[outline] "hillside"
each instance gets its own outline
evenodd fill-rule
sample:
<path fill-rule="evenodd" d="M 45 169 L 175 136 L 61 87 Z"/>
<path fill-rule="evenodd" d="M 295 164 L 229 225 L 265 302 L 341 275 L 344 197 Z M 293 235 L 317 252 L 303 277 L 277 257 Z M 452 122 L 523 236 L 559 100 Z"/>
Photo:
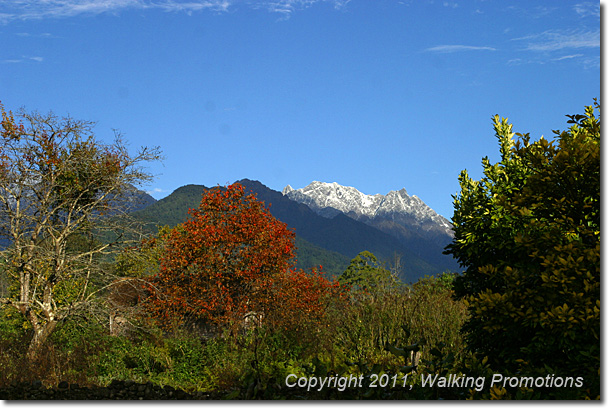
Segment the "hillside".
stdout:
<path fill-rule="evenodd" d="M 305 269 L 316 266 L 322 265 L 325 272 L 333 276 L 342 273 L 356 255 L 362 251 L 367 250 L 375 254 L 380 261 L 388 262 L 397 254 L 401 256 L 402 270 L 400 274 L 402 281 L 412 282 L 425 275 L 433 275 L 450 269 L 454 266 L 446 262 L 440 248 L 422 240 L 421 236 L 411 243 L 405 241 L 391 234 L 352 218 L 340 212 L 331 218 L 321 216 L 306 205 L 297 202 L 257 181 L 244 179 L 237 182 L 244 186 L 247 192 L 255 193 L 258 199 L 265 203 L 274 217 L 287 224 L 296 233 L 297 259 L 297 267 Z M 142 210 L 133 214 L 148 224 L 149 232 L 156 232 L 157 226 L 167 225 L 174 226 L 186 220 L 189 208 L 196 208 L 199 204 L 202 192 L 206 187 L 202 185 L 187 185 L 176 189 L 173 193 Z"/>
<path fill-rule="evenodd" d="M 298 234 L 310 242 L 325 249 L 329 249 L 344 255 L 351 259 L 364 249 L 373 253 L 383 262 L 391 261 L 395 253 L 402 255 L 403 270 L 402 279 L 408 282 L 416 280 L 425 275 L 430 275 L 458 268 L 452 259 L 442 255 L 442 248 L 431 241 L 425 241 L 419 234 L 417 240 L 406 242 L 390 233 L 384 232 L 375 227 L 352 218 L 340 212 L 336 213 L 331 219 L 320 215 L 306 205 L 297 202 L 277 191 L 272 190 L 257 181 L 246 179 L 239 181 L 247 189 L 256 193 L 260 199 L 271 205 L 270 209 L 273 215 L 295 229 Z"/>
<path fill-rule="evenodd" d="M 144 209 L 134 212 L 134 216 L 146 223 L 147 231 L 151 233 L 157 233 L 157 227 L 167 225 L 171 227 L 183 222 L 187 219 L 189 209 L 197 208 L 200 202 L 203 191 L 206 187 L 202 185 L 190 184 L 177 189 L 168 196 L 150 205 Z M 349 264 L 350 260 L 348 256 L 324 248 L 311 243 L 297 233 L 295 242 L 297 249 L 297 268 L 307 269 L 321 265 L 329 276 L 336 276 L 342 273 Z M 278 216 L 274 214 L 275 217 L 281 220 Z"/>
<path fill-rule="evenodd" d="M 339 214 L 343 214 L 353 219 L 364 223 L 396 238 L 417 256 L 436 266 L 440 266 L 445 270 L 458 270 L 458 265 L 451 257 L 443 254 L 443 249 L 453 240 L 453 229 L 451 223 L 428 206 L 416 195 L 409 195 L 404 187 L 399 190 L 391 191 L 385 195 L 380 194 L 366 195 L 355 188 L 334 183 L 315 181 L 303 188 L 293 189 L 290 185 L 283 189 L 282 194 L 293 200 L 306 205 L 319 215 L 328 218 L 332 218 Z"/>

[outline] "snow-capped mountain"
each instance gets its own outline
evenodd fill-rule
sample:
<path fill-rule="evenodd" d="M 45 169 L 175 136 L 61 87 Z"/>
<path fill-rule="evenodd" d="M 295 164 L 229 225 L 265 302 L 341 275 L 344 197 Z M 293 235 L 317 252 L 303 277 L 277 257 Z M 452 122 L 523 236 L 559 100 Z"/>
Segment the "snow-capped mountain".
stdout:
<path fill-rule="evenodd" d="M 396 257 L 400 257 L 400 279 L 406 283 L 411 283 L 423 276 L 436 274 L 447 270 L 457 271 L 459 267 L 451 257 L 442 254 L 443 248 L 452 239 L 443 232 L 435 241 L 424 238 L 425 233 L 418 233 L 422 225 L 415 222 L 416 220 L 425 221 L 420 215 L 419 219 L 404 212 L 389 212 L 392 208 L 403 209 L 397 205 L 406 199 L 393 198 L 391 194 L 386 195 L 386 204 L 377 206 L 386 212 L 378 211 L 376 217 L 359 214 L 362 221 L 356 219 L 356 208 L 344 208 L 348 213 L 329 207 L 323 208 L 327 213 L 326 218 L 299 201 L 290 198 L 285 191 L 294 191 L 296 196 L 301 190 L 284 189 L 284 194 L 267 187 L 258 181 L 243 179 L 237 182 L 244 187 L 246 192 L 254 193 L 259 201 L 265 203 L 274 217 L 287 224 L 289 228 L 295 231 L 297 247 L 297 265 L 304 269 L 314 266 L 323 265 L 325 272 L 336 276 L 341 274 L 347 267 L 351 259 L 364 250 L 374 253 L 377 258 L 385 263 L 395 263 Z M 186 221 L 189 208 L 196 208 L 201 200 L 201 193 L 209 188 L 202 185 L 187 185 L 177 189 L 170 195 L 133 214 L 152 228 L 151 232 L 156 232 L 158 226 L 173 226 Z M 409 218 L 414 226 L 406 227 L 397 222 Z M 374 198 L 361 198 L 363 203 L 373 202 Z M 432 238 L 433 230 L 426 235 Z M 348 195 L 347 191 L 342 192 L 341 196 Z M 395 219 L 384 219 L 380 215 Z M 395 207 L 389 205 L 396 201 Z M 301 198 L 307 198 L 304 194 Z"/>
<path fill-rule="evenodd" d="M 398 238 L 412 241 L 419 237 L 443 246 L 449 243 L 453 235 L 451 223 L 425 204 L 421 199 L 414 195 L 410 196 L 404 188 L 397 191 L 392 191 L 387 194 L 366 195 L 353 187 L 343 186 L 335 182 L 329 183 L 315 181 L 303 188 L 294 189 L 288 184 L 281 193 L 291 199 L 304 204 L 320 215 L 330 218 L 342 213 L 354 219 L 371 225 Z"/>

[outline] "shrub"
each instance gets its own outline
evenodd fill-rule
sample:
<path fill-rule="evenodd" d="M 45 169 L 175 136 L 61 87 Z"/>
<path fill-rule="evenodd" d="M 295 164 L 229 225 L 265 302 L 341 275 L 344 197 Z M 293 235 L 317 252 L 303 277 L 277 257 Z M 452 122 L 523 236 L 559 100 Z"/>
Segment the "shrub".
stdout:
<path fill-rule="evenodd" d="M 479 181 L 471 180 L 465 170 L 460 177 L 461 193 L 455 198 L 453 222 L 456 237 L 447 249 L 466 269 L 464 275 L 456 279 L 457 296 L 466 298 L 470 315 L 465 327 L 469 348 L 481 357 L 487 356 L 493 369 L 534 375 L 538 373 L 584 377 L 587 388 L 572 392 L 572 398 L 596 397 L 600 390 L 600 121 L 593 107 L 587 107 L 584 115 L 569 116 L 571 127 L 565 132 L 554 131 L 556 139 L 531 142 L 528 134 L 515 136 L 508 121 L 494 116 L 494 127 L 500 144 L 501 162 L 492 165 L 486 157 L 483 161 L 484 177 Z"/>

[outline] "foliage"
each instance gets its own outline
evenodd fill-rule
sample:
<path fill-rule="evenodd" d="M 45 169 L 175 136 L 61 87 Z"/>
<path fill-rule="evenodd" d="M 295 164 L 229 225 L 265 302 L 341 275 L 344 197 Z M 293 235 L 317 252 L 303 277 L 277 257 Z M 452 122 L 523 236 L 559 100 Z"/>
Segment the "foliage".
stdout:
<path fill-rule="evenodd" d="M 352 298 L 337 308 L 334 314 L 337 322 L 335 326 L 335 343 L 344 356 L 346 360 L 354 362 L 386 364 L 391 357 L 385 350 L 386 344 L 402 338 L 403 334 L 402 327 L 410 314 L 408 293 L 399 289 L 381 293 L 375 298 Z"/>
<path fill-rule="evenodd" d="M 170 226 L 162 226 L 158 228 L 155 236 L 146 238 L 135 246 L 123 248 L 121 252 L 116 255 L 114 263 L 115 274 L 117 277 L 140 278 L 146 278 L 158 273 L 160 261 L 164 253 L 171 230 Z"/>
<path fill-rule="evenodd" d="M 168 196 L 145 208 L 134 212 L 133 216 L 144 223 L 146 231 L 156 235 L 158 226 L 167 226 L 171 228 L 187 220 L 189 208 L 197 208 L 201 200 L 201 192 L 207 188 L 202 185 L 187 185 L 177 189 Z M 314 266 L 323 265 L 326 273 L 330 278 L 340 275 L 349 264 L 350 259 L 346 256 L 329 250 L 305 240 L 302 236 L 296 235 L 295 240 L 297 261 L 295 267 L 306 270 Z M 276 198 L 270 197 L 264 202 L 277 204 Z M 281 220 L 288 222 L 291 218 L 284 215 L 280 217 L 276 216 Z M 257 199 L 261 200 L 261 193 L 257 190 Z M 255 189 L 256 185 L 251 187 Z"/>
<path fill-rule="evenodd" d="M 337 252 L 328 250 L 313 244 L 296 235 L 295 241 L 297 262 L 296 263 L 296 268 L 306 270 L 314 266 L 323 265 L 325 274 L 329 278 L 336 278 L 342 274 L 350 262 L 349 258 Z"/>
<path fill-rule="evenodd" d="M 23 316 L 13 308 L 4 308 L 0 313 L 0 385 L 7 384 L 12 381 L 24 381 L 39 380 L 46 384 L 56 385 L 63 380 L 84 385 L 94 383 L 96 379 L 96 363 L 100 352 L 105 350 L 106 346 L 105 330 L 95 321 L 88 320 L 84 317 L 74 316 L 58 325 L 53 333 L 45 341 L 36 361 L 36 366 L 32 366 L 27 357 L 28 343 L 31 338 L 32 330 Z"/>
<path fill-rule="evenodd" d="M 28 355 L 31 360 L 36 358 L 44 341 L 64 318 L 90 308 L 95 295 L 95 286 L 103 276 L 104 267 L 100 256 L 111 252 L 130 225 L 122 213 L 129 206 L 123 203 L 123 196 L 137 184 L 150 179 L 139 164 L 159 158 L 158 150 L 144 148 L 134 156 L 129 154 L 119 134 L 113 144 L 105 144 L 95 139 L 91 123 L 66 118 L 60 119 L 52 114 L 44 115 L 21 112 L 17 118 L 0 105 L 2 117 L 0 133 L 0 233 L 11 245 L 0 252 L 6 263 L 4 272 L 18 288 L 0 301 L 16 308 L 25 316 L 33 330 Z M 101 242 L 96 238 L 111 232 L 115 243 Z"/>
<path fill-rule="evenodd" d="M 160 272 L 151 278 L 149 289 L 152 295 L 148 302 L 149 309 L 162 326 L 169 327 L 187 320 L 197 319 L 222 325 L 239 323 L 262 292 L 264 281 L 287 270 L 293 262 L 294 234 L 284 224 L 273 218 L 263 204 L 257 201 L 255 195 L 245 195 L 242 185 L 234 184 L 224 188 L 213 188 L 204 192 L 199 208 L 190 211 L 190 218 L 183 224 L 176 227 L 167 235 L 165 251 L 160 260 Z"/>
<path fill-rule="evenodd" d="M 382 291 L 397 285 L 398 280 L 389 270 L 385 269 L 371 252 L 363 251 L 358 254 L 351 262 L 345 271 L 338 278 L 339 282 L 347 286 L 352 287 L 367 292 Z"/>
<path fill-rule="evenodd" d="M 434 277 L 425 277 L 413 284 L 409 295 L 410 313 L 404 320 L 410 336 L 405 341 L 411 344 L 420 342 L 424 356 L 433 348 L 443 344 L 441 350 L 444 355 L 450 353 L 459 358 L 464 354 L 465 346 L 461 329 L 468 316 L 465 303 L 461 300 L 454 300 L 452 286 L 455 275 L 447 273 L 443 273 Z"/>
<path fill-rule="evenodd" d="M 525 134 L 515 141 L 508 121 L 494 118 L 502 159 L 497 165 L 484 158 L 484 179 L 473 182 L 464 170 L 460 178 L 462 191 L 455 199 L 455 239 L 448 249 L 467 270 L 461 275 L 448 273 L 422 278 L 408 287 L 394 279 L 401 259 L 395 259 L 395 269 L 385 269 L 369 251 L 360 253 L 336 282 L 319 267 L 308 271 L 294 267 L 294 234 L 269 214 L 269 209 L 238 184 L 205 190 L 199 208 L 191 210 L 188 221 L 175 227 L 161 227 L 156 237 L 122 249 L 111 265 L 93 251 L 107 252 L 97 235 L 115 220 L 102 217 L 102 211 L 113 215 L 116 196 L 98 205 L 64 241 L 64 254 L 52 252 L 61 224 L 70 219 L 69 202 L 75 208 L 88 206 L 99 197 L 88 193 L 85 182 L 95 189 L 97 180 L 90 173 L 69 182 L 85 189 L 83 196 L 61 187 L 48 191 L 56 200 L 46 203 L 56 211 L 33 249 L 25 242 L 6 249 L 0 268 L 0 386 L 22 380 L 41 380 L 46 386 L 64 380 L 71 383 L 106 385 L 117 379 L 174 386 L 187 390 L 209 391 L 229 399 L 566 399 L 599 397 L 600 361 L 600 275 L 599 120 L 589 106 L 584 115 L 570 116 L 571 128 L 551 143 L 543 139 L 532 143 Z M 26 273 L 37 295 L 51 293 L 51 311 L 40 298 L 36 314 L 45 321 L 69 305 L 73 314 L 60 317 L 47 338 L 40 339 L 35 366 L 29 365 L 28 349 L 37 329 L 19 303 Z M 496 374 L 508 377 L 583 376 L 585 388 L 489 386 Z M 8 113 L 3 113 L 2 178 L 17 168 L 10 160 L 22 135 L 23 143 L 35 138 Z M 363 377 L 360 387 L 312 389 L 285 386 L 286 377 Z M 99 296 L 112 315 L 131 321 L 130 332 L 121 332 L 98 321 L 91 303 Z M 427 377 L 485 379 L 483 388 L 455 385 L 424 385 Z M 206 335 L 176 323 L 218 325 L 219 331 Z M 23 238 L 35 232 L 33 214 L 25 212 Z M 65 255 L 65 273 L 53 265 L 52 255 Z M 19 249 L 40 259 L 14 259 Z M 145 308 L 156 321 L 139 321 Z M 75 169 L 95 169 L 96 165 L 82 163 Z M 20 272 L 15 260 L 26 266 Z M 53 274 L 63 279 L 52 283 Z"/>
<path fill-rule="evenodd" d="M 191 184 L 180 187 L 166 197 L 143 209 L 134 212 L 134 217 L 146 223 L 146 226 L 150 233 L 156 233 L 158 225 L 164 226 L 166 225 L 172 228 L 182 223 L 187 219 L 189 210 L 198 206 L 201 201 L 201 194 L 205 187 L 201 185 L 195 185 Z"/>
<path fill-rule="evenodd" d="M 349 362 L 374 363 L 385 365 L 396 365 L 397 361 L 387 351 L 388 344 L 401 343 L 405 345 L 419 344 L 423 358 L 427 355 L 432 347 L 445 342 L 443 353 L 451 352 L 460 358 L 465 348 L 460 329 L 466 318 L 467 313 L 464 302 L 453 300 L 453 290 L 446 288 L 442 274 L 439 278 L 431 277 L 422 279 L 409 288 L 405 286 L 388 289 L 377 294 L 376 297 L 352 298 L 333 313 L 337 316 L 335 343 Z"/>
<path fill-rule="evenodd" d="M 464 328 L 467 333 L 469 347 L 481 356 L 488 356 L 493 369 L 512 372 L 583 376 L 589 389 L 572 394 L 581 396 L 595 397 L 599 394 L 600 344 L 600 118 L 595 116 L 596 107 L 586 107 L 584 115 L 568 116 L 571 127 L 565 132 L 554 131 L 557 139 L 548 142 L 544 137 L 532 143 L 528 134 L 515 136 L 508 121 L 494 116 L 494 127 L 500 144 L 501 162 L 492 165 L 486 157 L 483 161 L 484 178 L 474 182 L 464 170 L 459 179 L 461 191 L 455 199 L 453 223 L 456 237 L 447 249 L 466 269 L 464 275 L 456 279 L 456 293 L 467 301 L 470 317 Z"/>
<path fill-rule="evenodd" d="M 9 288 L 11 283 L 9 279 L 7 274 L 5 272 L 4 265 L 3 261 L 0 261 L 0 298 L 3 298 L 8 296 L 9 292 Z"/>
<path fill-rule="evenodd" d="M 342 298 L 341 288 L 339 283 L 328 280 L 320 269 L 312 269 L 311 273 L 300 270 L 293 269 L 266 279 L 262 286 L 265 290 L 263 299 L 259 297 L 260 311 L 264 312 L 264 321 L 266 326 L 286 332 L 298 337 L 303 337 L 305 333 L 323 329 L 329 326 L 327 319 L 328 307 Z"/>

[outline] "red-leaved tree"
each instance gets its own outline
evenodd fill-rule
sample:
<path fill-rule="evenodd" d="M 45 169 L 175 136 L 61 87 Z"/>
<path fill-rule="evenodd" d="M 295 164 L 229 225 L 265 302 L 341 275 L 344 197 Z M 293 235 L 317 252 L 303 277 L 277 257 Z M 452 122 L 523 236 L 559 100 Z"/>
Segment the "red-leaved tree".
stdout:
<path fill-rule="evenodd" d="M 262 286 L 273 277 L 289 270 L 294 262 L 294 233 L 283 223 L 274 218 L 262 202 L 258 202 L 254 194 L 245 194 L 243 186 L 237 183 L 226 187 L 216 187 L 204 191 L 199 208 L 190 210 L 188 220 L 175 228 L 164 237 L 165 249 L 161 256 L 159 272 L 151 278 L 149 288 L 151 295 L 147 304 L 151 313 L 161 325 L 167 328 L 193 320 L 224 326 L 242 321 L 243 315 L 261 305 L 256 302 L 263 290 Z"/>
<path fill-rule="evenodd" d="M 344 288 L 336 281 L 331 281 L 325 277 L 320 269 L 312 269 L 311 274 L 300 269 L 291 269 L 291 270 L 275 276 L 266 280 L 264 288 L 265 292 L 261 294 L 257 301 L 265 315 L 264 320 L 267 325 L 278 330 L 301 334 L 312 329 L 318 329 L 324 326 L 330 303 L 342 299 Z"/>

